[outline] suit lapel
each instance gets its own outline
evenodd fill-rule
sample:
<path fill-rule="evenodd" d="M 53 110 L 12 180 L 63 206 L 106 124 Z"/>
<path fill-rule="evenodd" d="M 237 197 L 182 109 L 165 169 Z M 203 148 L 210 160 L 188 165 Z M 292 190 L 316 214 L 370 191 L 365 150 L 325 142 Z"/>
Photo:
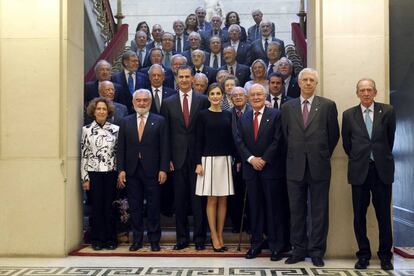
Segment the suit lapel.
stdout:
<path fill-rule="evenodd" d="M 380 125 L 382 121 L 383 112 L 382 107 L 380 104 L 374 102 L 374 118 L 373 123 L 372 136 L 373 138 L 376 131 L 376 129 L 380 128 Z"/>
<path fill-rule="evenodd" d="M 247 121 L 246 125 L 247 129 L 247 133 L 248 133 L 247 137 L 251 137 L 253 142 L 254 140 L 253 122 L 253 111 L 251 110 L 247 111 L 246 109 L 245 120 Z"/>
<path fill-rule="evenodd" d="M 184 117 L 182 110 L 180 98 L 180 92 L 177 92 L 176 100 L 174 102 L 175 107 L 174 109 L 178 111 L 180 115 L 178 116 L 180 123 L 181 124 L 183 128 L 185 128 Z"/>
<path fill-rule="evenodd" d="M 312 103 L 308 119 L 307 124 L 307 128 L 311 123 L 312 121 L 319 112 L 320 108 L 320 100 L 318 96 L 315 96 L 312 102 Z"/>
<path fill-rule="evenodd" d="M 292 106 L 293 107 L 295 116 L 299 124 L 302 128 L 303 129 L 305 129 L 303 121 L 303 117 L 302 114 L 300 98 L 297 98 Z"/>
<path fill-rule="evenodd" d="M 144 129 L 142 137 L 141 142 L 145 140 L 145 138 L 151 130 L 151 129 L 154 124 L 153 117 L 150 112 L 147 119 L 147 121 L 145 123 Z"/>
<path fill-rule="evenodd" d="M 362 130 L 363 131 L 365 136 L 369 138 L 369 136 L 364 120 L 360 105 L 358 105 L 354 107 L 354 119 L 359 126 Z"/>
<path fill-rule="evenodd" d="M 256 141 L 258 141 L 261 135 L 261 134 L 267 126 L 270 120 L 269 119 L 268 109 L 265 107 L 260 123 L 257 137 Z"/>
<path fill-rule="evenodd" d="M 195 114 L 195 112 L 197 112 L 200 101 L 195 92 L 193 90 L 192 95 L 191 105 L 190 112 L 190 120 L 189 124 L 191 125 L 193 123 L 193 119 Z"/>

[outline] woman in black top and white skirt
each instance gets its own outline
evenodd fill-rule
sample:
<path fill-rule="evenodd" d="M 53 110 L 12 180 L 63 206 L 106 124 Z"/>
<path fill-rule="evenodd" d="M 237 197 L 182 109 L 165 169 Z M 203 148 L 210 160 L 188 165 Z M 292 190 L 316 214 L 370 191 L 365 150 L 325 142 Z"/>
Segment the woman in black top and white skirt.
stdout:
<path fill-rule="evenodd" d="M 211 235 L 212 244 L 214 252 L 223 252 L 228 249 L 224 246 L 223 237 L 223 230 L 226 216 L 227 206 L 227 196 L 234 194 L 232 171 L 232 156 L 234 151 L 234 147 L 231 124 L 232 120 L 232 116 L 230 112 L 221 110 L 221 102 L 223 98 L 223 92 L 218 84 L 214 83 L 208 87 L 208 98 L 211 104 L 210 108 L 200 112 L 197 126 L 196 169 L 197 178 L 196 189 L 196 196 L 208 196 L 207 205 L 207 214 Z"/>

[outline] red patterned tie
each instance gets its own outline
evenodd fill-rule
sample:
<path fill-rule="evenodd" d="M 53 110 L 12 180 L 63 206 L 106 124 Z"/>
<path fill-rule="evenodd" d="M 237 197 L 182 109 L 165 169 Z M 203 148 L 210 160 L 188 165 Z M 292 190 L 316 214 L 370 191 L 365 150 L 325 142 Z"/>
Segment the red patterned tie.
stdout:
<path fill-rule="evenodd" d="M 189 124 L 189 120 L 190 118 L 189 113 L 189 109 L 187 95 L 188 97 L 187 93 L 182 93 L 184 94 L 183 105 L 183 115 L 186 128 L 188 128 Z"/>
<path fill-rule="evenodd" d="M 254 138 L 255 142 L 257 140 L 258 130 L 259 128 L 258 117 L 260 113 L 256 111 L 254 114 L 253 126 L 254 134 Z"/>

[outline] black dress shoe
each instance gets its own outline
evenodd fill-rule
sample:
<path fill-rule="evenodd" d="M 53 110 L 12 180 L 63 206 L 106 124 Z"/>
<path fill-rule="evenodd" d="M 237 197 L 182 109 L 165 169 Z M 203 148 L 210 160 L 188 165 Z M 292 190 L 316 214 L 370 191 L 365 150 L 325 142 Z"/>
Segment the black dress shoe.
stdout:
<path fill-rule="evenodd" d="M 195 243 L 195 248 L 197 251 L 201 251 L 205 249 L 205 247 L 204 243 L 200 242 L 201 243 Z"/>
<path fill-rule="evenodd" d="M 92 242 L 92 246 L 91 244 L 93 250 L 96 251 L 102 250 L 103 248 L 102 244 L 99 242 Z"/>
<path fill-rule="evenodd" d="M 246 259 L 251 259 L 255 258 L 261 253 L 261 249 L 260 247 L 256 248 L 251 247 L 247 252 L 245 256 Z"/>
<path fill-rule="evenodd" d="M 228 251 L 228 247 L 224 246 L 220 248 L 224 251 Z"/>
<path fill-rule="evenodd" d="M 178 243 L 174 245 L 173 250 L 181 250 L 188 247 L 189 245 L 189 244 L 185 242 L 183 243 Z"/>
<path fill-rule="evenodd" d="M 110 241 L 105 244 L 105 249 L 110 250 L 115 250 L 117 247 L 117 243 L 113 241 Z"/>
<path fill-rule="evenodd" d="M 296 256 L 292 256 L 288 258 L 287 258 L 285 262 L 285 264 L 295 264 L 299 262 L 304 261 L 305 259 L 304 257 Z"/>
<path fill-rule="evenodd" d="M 129 251 L 136 251 L 142 248 L 142 243 L 136 242 L 135 242 L 129 247 Z"/>
<path fill-rule="evenodd" d="M 365 258 L 359 258 L 357 262 L 355 264 L 354 268 L 357 269 L 366 269 L 369 265 L 369 259 Z"/>
<path fill-rule="evenodd" d="M 322 257 L 312 257 L 311 260 L 314 266 L 319 267 L 324 267 L 325 265 L 325 264 Z"/>
<path fill-rule="evenodd" d="M 160 251 L 161 250 L 160 246 L 158 242 L 151 242 L 150 245 L 151 251 L 156 252 Z"/>
<path fill-rule="evenodd" d="M 386 271 L 391 270 L 395 269 L 394 268 L 392 263 L 391 260 L 381 260 L 381 269 Z"/>
<path fill-rule="evenodd" d="M 276 251 L 273 251 L 272 249 L 271 254 L 270 260 L 273 261 L 279 261 L 284 257 Z"/>

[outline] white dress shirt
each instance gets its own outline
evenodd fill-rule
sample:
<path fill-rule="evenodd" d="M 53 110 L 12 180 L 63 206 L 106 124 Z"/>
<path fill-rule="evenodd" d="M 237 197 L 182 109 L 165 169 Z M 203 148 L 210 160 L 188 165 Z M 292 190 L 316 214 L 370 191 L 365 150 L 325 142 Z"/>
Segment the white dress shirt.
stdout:
<path fill-rule="evenodd" d="M 163 94 L 162 91 L 162 86 L 161 86 L 157 88 L 153 86 L 151 86 L 152 88 L 152 92 L 154 100 L 155 98 L 156 93 L 155 90 L 158 89 L 158 95 L 160 102 L 160 106 L 161 106 Z"/>
<path fill-rule="evenodd" d="M 369 112 L 369 116 L 370 116 L 372 123 L 374 119 L 374 102 L 367 108 L 361 104 L 360 107 L 361 105 L 362 116 L 363 114 L 363 118 L 365 121 L 365 110 L 368 109 L 372 112 Z"/>
<path fill-rule="evenodd" d="M 191 90 L 188 92 L 187 93 L 188 109 L 190 115 L 191 108 L 192 96 L 193 91 Z M 182 111 L 183 109 L 183 104 L 184 96 L 184 92 L 183 92 L 180 90 L 179 89 L 180 100 Z"/>
<path fill-rule="evenodd" d="M 289 84 L 291 79 L 291 75 L 284 80 L 285 95 L 287 96 L 288 91 L 289 87 Z"/>
<path fill-rule="evenodd" d="M 133 80 L 134 86 L 135 88 L 136 86 L 136 72 L 130 72 L 133 74 L 131 75 Z M 128 80 L 130 71 L 125 69 L 124 68 L 124 72 L 126 79 L 127 84 L 128 84 Z"/>
<path fill-rule="evenodd" d="M 217 55 L 218 67 L 221 67 L 222 66 L 221 57 L 221 53 L 219 53 L 215 54 L 211 52 L 210 55 L 210 59 L 209 66 L 213 68 L 215 67 L 213 67 L 214 61 L 214 55 Z"/>
<path fill-rule="evenodd" d="M 312 111 L 311 110 L 311 107 L 313 100 L 315 96 L 316 95 L 312 95 L 311 97 L 307 99 L 308 103 L 307 109 L 308 107 L 308 112 Z M 306 99 L 305 99 L 301 96 L 300 95 L 301 110 L 303 114 L 303 110 L 304 102 Z"/>

